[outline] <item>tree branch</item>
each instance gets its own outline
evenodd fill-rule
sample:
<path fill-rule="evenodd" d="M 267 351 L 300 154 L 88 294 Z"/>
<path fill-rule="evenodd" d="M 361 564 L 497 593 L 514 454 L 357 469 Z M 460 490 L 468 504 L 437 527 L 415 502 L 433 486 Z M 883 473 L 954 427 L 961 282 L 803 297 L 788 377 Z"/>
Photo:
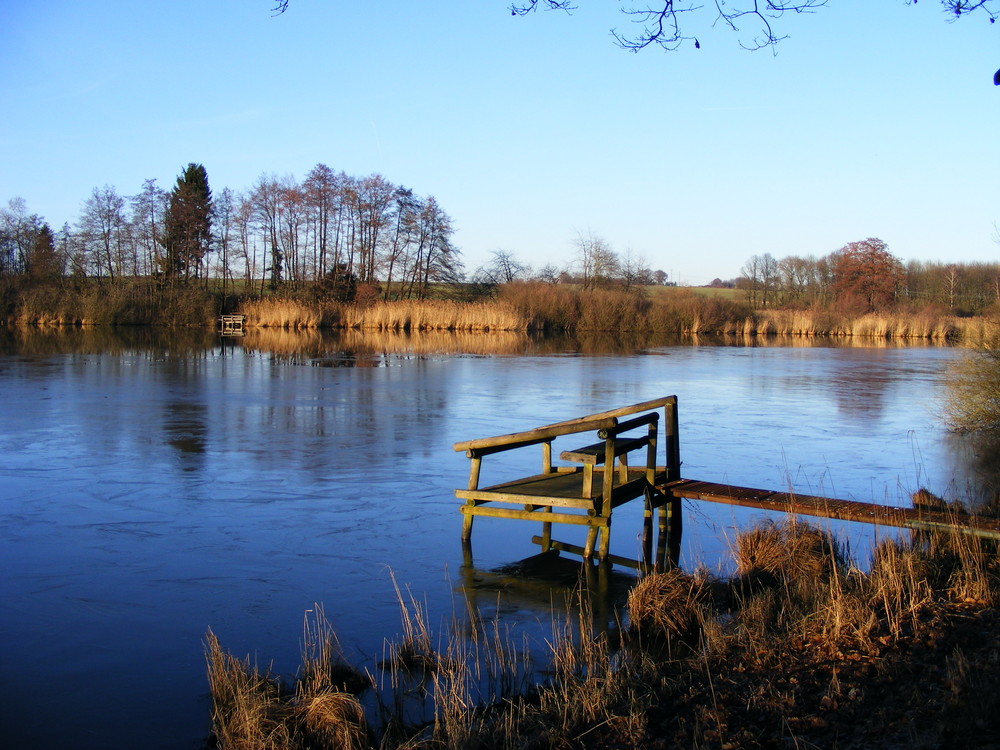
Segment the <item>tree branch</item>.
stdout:
<path fill-rule="evenodd" d="M 512 16 L 523 16 L 537 9 L 540 0 L 529 0 L 523 4 L 511 4 L 510 9 Z M 562 10 L 568 13 L 576 8 L 569 0 L 541 0 L 544 9 L 551 10 Z"/>
<path fill-rule="evenodd" d="M 676 50 L 686 41 L 693 41 L 696 48 L 701 47 L 698 39 L 683 32 L 681 21 L 682 14 L 703 10 L 705 6 L 696 4 L 691 0 L 661 0 L 654 6 L 622 8 L 621 12 L 643 28 L 635 35 L 619 33 L 614 27 L 610 33 L 621 48 L 637 51 L 653 45 L 669 50 Z M 759 27 L 750 44 L 739 43 L 744 49 L 755 50 L 772 47 L 788 36 L 776 34 L 772 22 L 789 12 L 798 14 L 810 12 L 827 4 L 827 0 L 713 0 L 716 16 L 713 25 L 721 22 L 738 33 L 743 22 L 748 20 Z M 956 18 L 981 10 L 993 24 L 1000 16 L 1000 0 L 940 0 L 944 10 Z M 508 6 L 512 16 L 524 16 L 537 10 L 559 10 L 569 13 L 576 8 L 572 0 L 520 0 Z M 274 0 L 272 12 L 278 16 L 287 10 L 291 0 Z M 1000 70 L 993 80 L 1000 86 Z M 916 4 L 918 0 L 905 0 L 909 4 Z"/>

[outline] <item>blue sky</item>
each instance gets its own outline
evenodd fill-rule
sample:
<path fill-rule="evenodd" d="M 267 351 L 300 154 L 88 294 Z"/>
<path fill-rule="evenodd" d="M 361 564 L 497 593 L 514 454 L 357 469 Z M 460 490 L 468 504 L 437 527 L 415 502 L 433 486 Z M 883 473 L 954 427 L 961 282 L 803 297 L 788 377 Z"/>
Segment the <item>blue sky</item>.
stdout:
<path fill-rule="evenodd" d="M 685 284 L 735 277 L 751 254 L 824 255 L 849 242 L 876 235 L 902 260 L 993 261 L 1000 259 L 1000 90 L 991 80 L 1000 63 L 1000 26 L 975 15 L 951 24 L 932 0 L 913 6 L 898 0 L 836 0 L 813 14 L 784 17 L 777 54 L 740 50 L 738 36 L 723 28 L 696 28 L 702 49 L 629 53 L 615 46 L 608 29 L 629 30 L 612 0 L 580 0 L 574 14 L 547 12 L 513 19 L 504 0 L 355 0 L 293 0 L 287 13 L 273 18 L 271 0 L 103 0 L 97 3 L 34 0 L 5 3 L 0 11 L 0 202 L 18 195 L 55 227 L 74 222 L 92 188 L 108 184 L 131 196 L 151 177 L 168 189 L 188 161 L 205 164 L 213 190 L 249 188 L 262 173 L 303 177 L 318 162 L 360 177 L 374 172 L 436 199 L 453 218 L 466 267 L 472 270 L 500 248 L 535 266 L 572 263 L 576 236 L 593 233 Z"/>

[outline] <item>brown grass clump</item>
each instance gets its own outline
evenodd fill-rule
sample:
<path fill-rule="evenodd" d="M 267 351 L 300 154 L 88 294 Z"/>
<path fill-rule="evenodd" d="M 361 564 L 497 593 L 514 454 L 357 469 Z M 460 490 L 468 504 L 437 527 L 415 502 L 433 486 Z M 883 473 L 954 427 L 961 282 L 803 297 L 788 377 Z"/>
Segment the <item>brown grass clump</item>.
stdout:
<path fill-rule="evenodd" d="M 307 613 L 304 628 L 303 665 L 293 691 L 286 690 L 278 678 L 251 665 L 249 658 L 238 659 L 223 651 L 215 635 L 209 629 L 205 641 L 210 690 L 213 702 L 212 723 L 214 739 L 221 750 L 296 750 L 310 748 L 343 748 L 347 750 L 360 750 L 371 747 L 368 728 L 363 709 L 357 698 L 346 690 L 352 688 L 360 690 L 371 683 L 343 661 L 338 641 L 319 606 Z"/>
<path fill-rule="evenodd" d="M 696 639 L 701 630 L 706 592 L 705 581 L 683 573 L 678 567 L 664 572 L 653 573 L 642 577 L 628 595 L 627 610 L 631 627 L 642 633 L 686 640 Z"/>
<path fill-rule="evenodd" d="M 830 573 L 833 569 L 844 565 L 843 553 L 832 536 L 810 525 L 799 522 L 794 519 L 783 524 L 765 524 L 739 535 L 736 541 L 734 555 L 739 575 L 752 577 L 765 574 L 781 581 L 812 582 Z"/>
<path fill-rule="evenodd" d="M 269 672 L 261 672 L 256 665 L 251 666 L 249 657 L 241 660 L 223 651 L 214 633 L 210 630 L 206 633 L 205 645 L 209 684 L 213 702 L 212 720 L 213 734 L 220 748 L 262 749 L 287 747 L 290 739 L 287 719 L 289 712 L 282 706 L 280 684 Z"/>
<path fill-rule="evenodd" d="M 884 623 L 889 634 L 896 638 L 907 629 L 912 630 L 923 608 L 933 600 L 933 591 L 929 579 L 932 572 L 928 561 L 913 545 L 906 545 L 894 540 L 887 540 L 878 545 L 873 552 L 870 571 L 866 583 L 869 601 Z"/>
<path fill-rule="evenodd" d="M 369 747 L 368 731 L 363 708 L 355 697 L 346 693 L 325 691 L 318 694 L 303 697 L 298 708 L 301 713 L 305 746 L 338 748 L 344 750 L 363 750 Z"/>

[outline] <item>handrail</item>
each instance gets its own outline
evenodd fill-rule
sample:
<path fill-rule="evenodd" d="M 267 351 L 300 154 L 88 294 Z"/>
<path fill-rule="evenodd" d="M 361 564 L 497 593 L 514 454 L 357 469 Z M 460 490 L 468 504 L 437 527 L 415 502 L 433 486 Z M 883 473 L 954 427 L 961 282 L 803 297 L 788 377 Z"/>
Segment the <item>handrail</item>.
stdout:
<path fill-rule="evenodd" d="M 584 421 L 575 420 L 571 422 L 554 424 L 526 431 L 504 435 L 457 442 L 453 446 L 454 451 L 474 451 L 478 449 L 493 448 L 503 446 L 516 447 L 550 440 L 558 436 L 605 429 L 613 429 L 617 424 L 617 420 L 613 418 L 603 418 Z"/>
<path fill-rule="evenodd" d="M 666 396 L 607 411 L 546 425 L 542 428 L 570 425 L 580 422 L 613 417 L 619 417 L 663 407 L 677 403 L 677 395 Z"/>
<path fill-rule="evenodd" d="M 598 437 L 605 440 L 609 437 L 617 437 L 619 434 L 627 432 L 637 427 L 654 423 L 658 423 L 660 413 L 653 411 L 636 418 L 619 423 L 614 428 L 599 431 Z"/>

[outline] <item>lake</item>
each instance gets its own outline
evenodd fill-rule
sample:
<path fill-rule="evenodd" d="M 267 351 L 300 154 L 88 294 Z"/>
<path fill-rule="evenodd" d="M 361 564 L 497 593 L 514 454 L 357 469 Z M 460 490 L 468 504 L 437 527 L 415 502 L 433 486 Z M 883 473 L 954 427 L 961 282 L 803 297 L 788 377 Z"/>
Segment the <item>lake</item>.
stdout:
<path fill-rule="evenodd" d="M 295 672 L 304 613 L 321 602 L 351 660 L 371 665 L 401 628 L 393 578 L 426 606 L 435 624 L 462 612 L 461 517 L 453 491 L 468 481 L 468 459 L 450 448 L 455 441 L 507 433 L 666 395 L 678 395 L 684 477 L 894 504 L 906 504 L 920 486 L 951 499 L 975 486 L 968 446 L 947 435 L 939 415 L 949 366 L 961 353 L 953 348 L 762 341 L 743 347 L 716 340 L 682 343 L 536 341 L 519 336 L 336 337 L 283 332 L 225 340 L 200 331 L 167 341 L 149 332 L 72 331 L 58 334 L 0 332 L 0 532 L 2 539 L 0 646 L 5 667 L 1 727 L 8 746 L 198 748 L 208 734 L 210 706 L 201 641 L 209 627 L 234 655 L 250 654 L 279 673 Z M 726 570 L 728 543 L 760 513 L 686 501 L 681 566 Z M 534 554 L 535 524 L 479 518 L 473 536 L 475 568 L 488 571 Z M 486 614 L 542 638 L 552 618 L 546 599 L 497 595 L 485 597 Z M 610 550 L 625 557 L 639 555 L 640 506 L 616 510 Z M 860 560 L 883 531 L 836 525 Z M 538 469 L 533 450 L 526 465 L 486 458 L 484 473 Z"/>

